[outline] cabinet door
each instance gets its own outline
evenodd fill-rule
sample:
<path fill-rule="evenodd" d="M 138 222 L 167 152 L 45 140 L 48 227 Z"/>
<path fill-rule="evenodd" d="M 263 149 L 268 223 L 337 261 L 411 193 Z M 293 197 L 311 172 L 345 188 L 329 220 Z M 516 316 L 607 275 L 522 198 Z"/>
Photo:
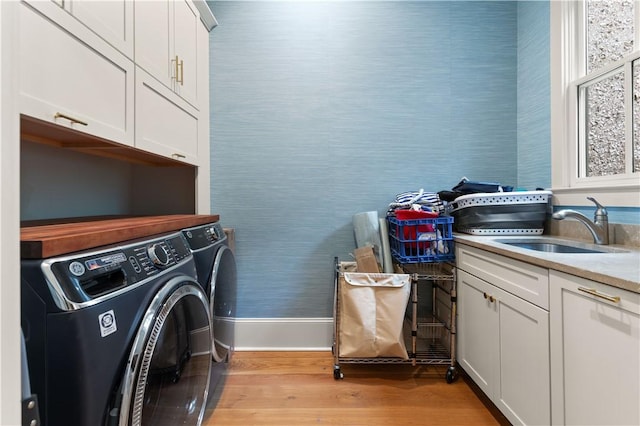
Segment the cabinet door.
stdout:
<path fill-rule="evenodd" d="M 549 337 L 549 325 L 548 312 L 462 270 L 458 270 L 458 361 L 466 372 L 513 424 L 550 424 Z"/>
<path fill-rule="evenodd" d="M 553 398 L 552 402 L 553 424 L 582 425 L 639 425 L 640 420 L 640 295 L 559 272 L 552 271 L 550 277 L 551 299 L 551 349 Z M 597 295 L 589 294 L 594 289 Z"/>
<path fill-rule="evenodd" d="M 199 20 L 199 15 L 195 8 L 189 0 L 176 0 L 174 4 L 174 44 L 175 48 L 173 56 L 178 58 L 177 78 L 174 78 L 174 91 L 188 102 L 197 107 L 198 103 L 197 95 L 198 91 L 198 48 L 198 29 L 201 24 Z"/>
<path fill-rule="evenodd" d="M 135 60 L 138 65 L 197 109 L 198 77 L 198 30 L 201 25 L 198 12 L 189 0 L 171 0 L 167 1 L 149 1 L 135 2 Z"/>
<path fill-rule="evenodd" d="M 498 351 L 496 359 L 499 363 L 497 376 L 495 377 L 493 402 L 513 424 L 538 425 L 550 424 L 551 416 L 550 386 L 549 323 L 549 312 L 496 287 L 492 289 L 489 297 L 495 297 L 494 308 L 497 317 Z"/>
<path fill-rule="evenodd" d="M 135 61 L 137 66 L 141 67 L 167 87 L 172 87 L 172 69 L 170 60 L 173 50 L 173 36 L 170 29 L 173 11 L 173 2 L 168 0 L 159 0 L 155 1 L 135 1 Z"/>
<path fill-rule="evenodd" d="M 493 286 L 462 270 L 458 270 L 457 278 L 458 282 L 457 289 L 458 305 L 457 342 L 457 359 L 463 368 L 480 388 L 491 398 L 492 392 L 492 387 L 495 381 L 497 363 L 496 363 L 498 344 L 496 305 L 484 297 L 492 292 Z"/>
<path fill-rule="evenodd" d="M 52 2 L 38 3 L 38 12 L 25 2 L 20 5 L 19 24 L 19 73 L 20 113 L 126 145 L 133 145 L 133 101 L 134 65 L 131 61 Z M 44 9 L 47 17 L 41 14 Z"/>
<path fill-rule="evenodd" d="M 208 153 L 199 153 L 198 148 L 198 123 L 197 112 L 188 104 L 177 97 L 167 88 L 138 67 L 136 73 L 136 147 L 153 153 L 195 165 L 199 165 L 199 154 L 208 156 Z"/>
<path fill-rule="evenodd" d="M 76 0 L 68 2 L 71 14 L 110 44 L 116 48 L 128 57 L 133 60 L 133 9 L 134 3 L 128 0 L 111 0 L 89 1 L 79 1 Z"/>

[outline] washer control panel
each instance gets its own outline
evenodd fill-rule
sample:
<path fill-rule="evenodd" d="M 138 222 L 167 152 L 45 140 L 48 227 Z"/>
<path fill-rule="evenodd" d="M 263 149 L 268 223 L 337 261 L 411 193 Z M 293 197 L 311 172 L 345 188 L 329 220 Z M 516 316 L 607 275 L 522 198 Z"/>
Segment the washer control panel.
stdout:
<path fill-rule="evenodd" d="M 169 265 L 171 259 L 168 250 L 164 244 L 159 243 L 157 244 L 152 244 L 147 250 L 149 257 L 155 266 L 160 267 L 165 267 Z"/>
<path fill-rule="evenodd" d="M 226 235 L 220 223 L 217 222 L 187 229 L 182 231 L 190 246 L 191 250 L 197 250 L 222 242 L 226 240 Z"/>
<path fill-rule="evenodd" d="M 191 252 L 185 238 L 182 233 L 178 232 L 163 237 L 101 250 L 81 253 L 71 256 L 51 259 L 43 263 L 42 267 L 46 276 L 49 269 L 53 275 L 50 280 L 56 282 L 53 288 L 58 288 L 64 293 L 64 297 L 73 302 L 82 303 L 113 292 L 156 275 L 167 269 L 187 261 L 191 259 Z"/>

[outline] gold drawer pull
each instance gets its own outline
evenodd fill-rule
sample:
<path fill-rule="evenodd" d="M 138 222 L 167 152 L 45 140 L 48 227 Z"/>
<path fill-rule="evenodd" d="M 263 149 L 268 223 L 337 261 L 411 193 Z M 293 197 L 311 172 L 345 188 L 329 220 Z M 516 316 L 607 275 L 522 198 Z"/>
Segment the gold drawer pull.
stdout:
<path fill-rule="evenodd" d="M 620 301 L 620 297 L 618 296 L 612 296 L 602 293 L 599 292 L 595 289 L 588 288 L 582 287 L 578 287 L 578 290 L 589 294 L 606 300 L 615 303 L 619 303 Z"/>
<path fill-rule="evenodd" d="M 483 294 L 484 298 L 489 300 L 491 303 L 495 302 L 496 298 L 495 300 L 494 296 L 490 295 L 485 292 Z"/>
<path fill-rule="evenodd" d="M 58 112 L 54 115 L 54 119 L 63 118 L 72 122 L 72 123 L 76 123 L 87 127 L 88 123 L 59 112 Z"/>

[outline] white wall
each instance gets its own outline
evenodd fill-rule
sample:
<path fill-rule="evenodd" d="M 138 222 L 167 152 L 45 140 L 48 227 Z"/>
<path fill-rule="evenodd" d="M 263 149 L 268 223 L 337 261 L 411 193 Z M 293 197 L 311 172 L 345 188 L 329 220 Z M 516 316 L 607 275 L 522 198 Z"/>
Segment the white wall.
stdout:
<path fill-rule="evenodd" d="M 15 3 L 3 1 L 0 4 L 0 183 L 0 337 L 0 425 L 18 425 L 21 419 L 20 394 L 20 328 L 19 313 L 20 299 L 19 284 L 20 280 L 19 261 L 19 171 L 18 117 L 15 107 L 15 82 L 13 64 L 9 59 L 13 54 Z"/>

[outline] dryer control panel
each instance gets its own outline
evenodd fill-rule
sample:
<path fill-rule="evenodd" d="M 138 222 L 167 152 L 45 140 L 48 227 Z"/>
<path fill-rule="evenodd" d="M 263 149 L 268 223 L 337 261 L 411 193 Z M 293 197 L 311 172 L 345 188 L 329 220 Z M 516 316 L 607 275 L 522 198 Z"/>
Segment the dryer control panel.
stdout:
<path fill-rule="evenodd" d="M 70 302 L 74 304 L 89 302 L 122 291 L 131 286 L 138 285 L 145 281 L 192 259 L 191 251 L 185 238 L 181 232 L 157 238 L 88 252 L 77 253 L 73 255 L 45 260 L 41 265 L 55 299 Z"/>
<path fill-rule="evenodd" d="M 221 224 L 218 222 L 208 224 L 186 229 L 182 231 L 188 242 L 189 246 L 193 251 L 208 247 L 215 244 L 224 242 L 226 239 L 226 235 Z"/>

